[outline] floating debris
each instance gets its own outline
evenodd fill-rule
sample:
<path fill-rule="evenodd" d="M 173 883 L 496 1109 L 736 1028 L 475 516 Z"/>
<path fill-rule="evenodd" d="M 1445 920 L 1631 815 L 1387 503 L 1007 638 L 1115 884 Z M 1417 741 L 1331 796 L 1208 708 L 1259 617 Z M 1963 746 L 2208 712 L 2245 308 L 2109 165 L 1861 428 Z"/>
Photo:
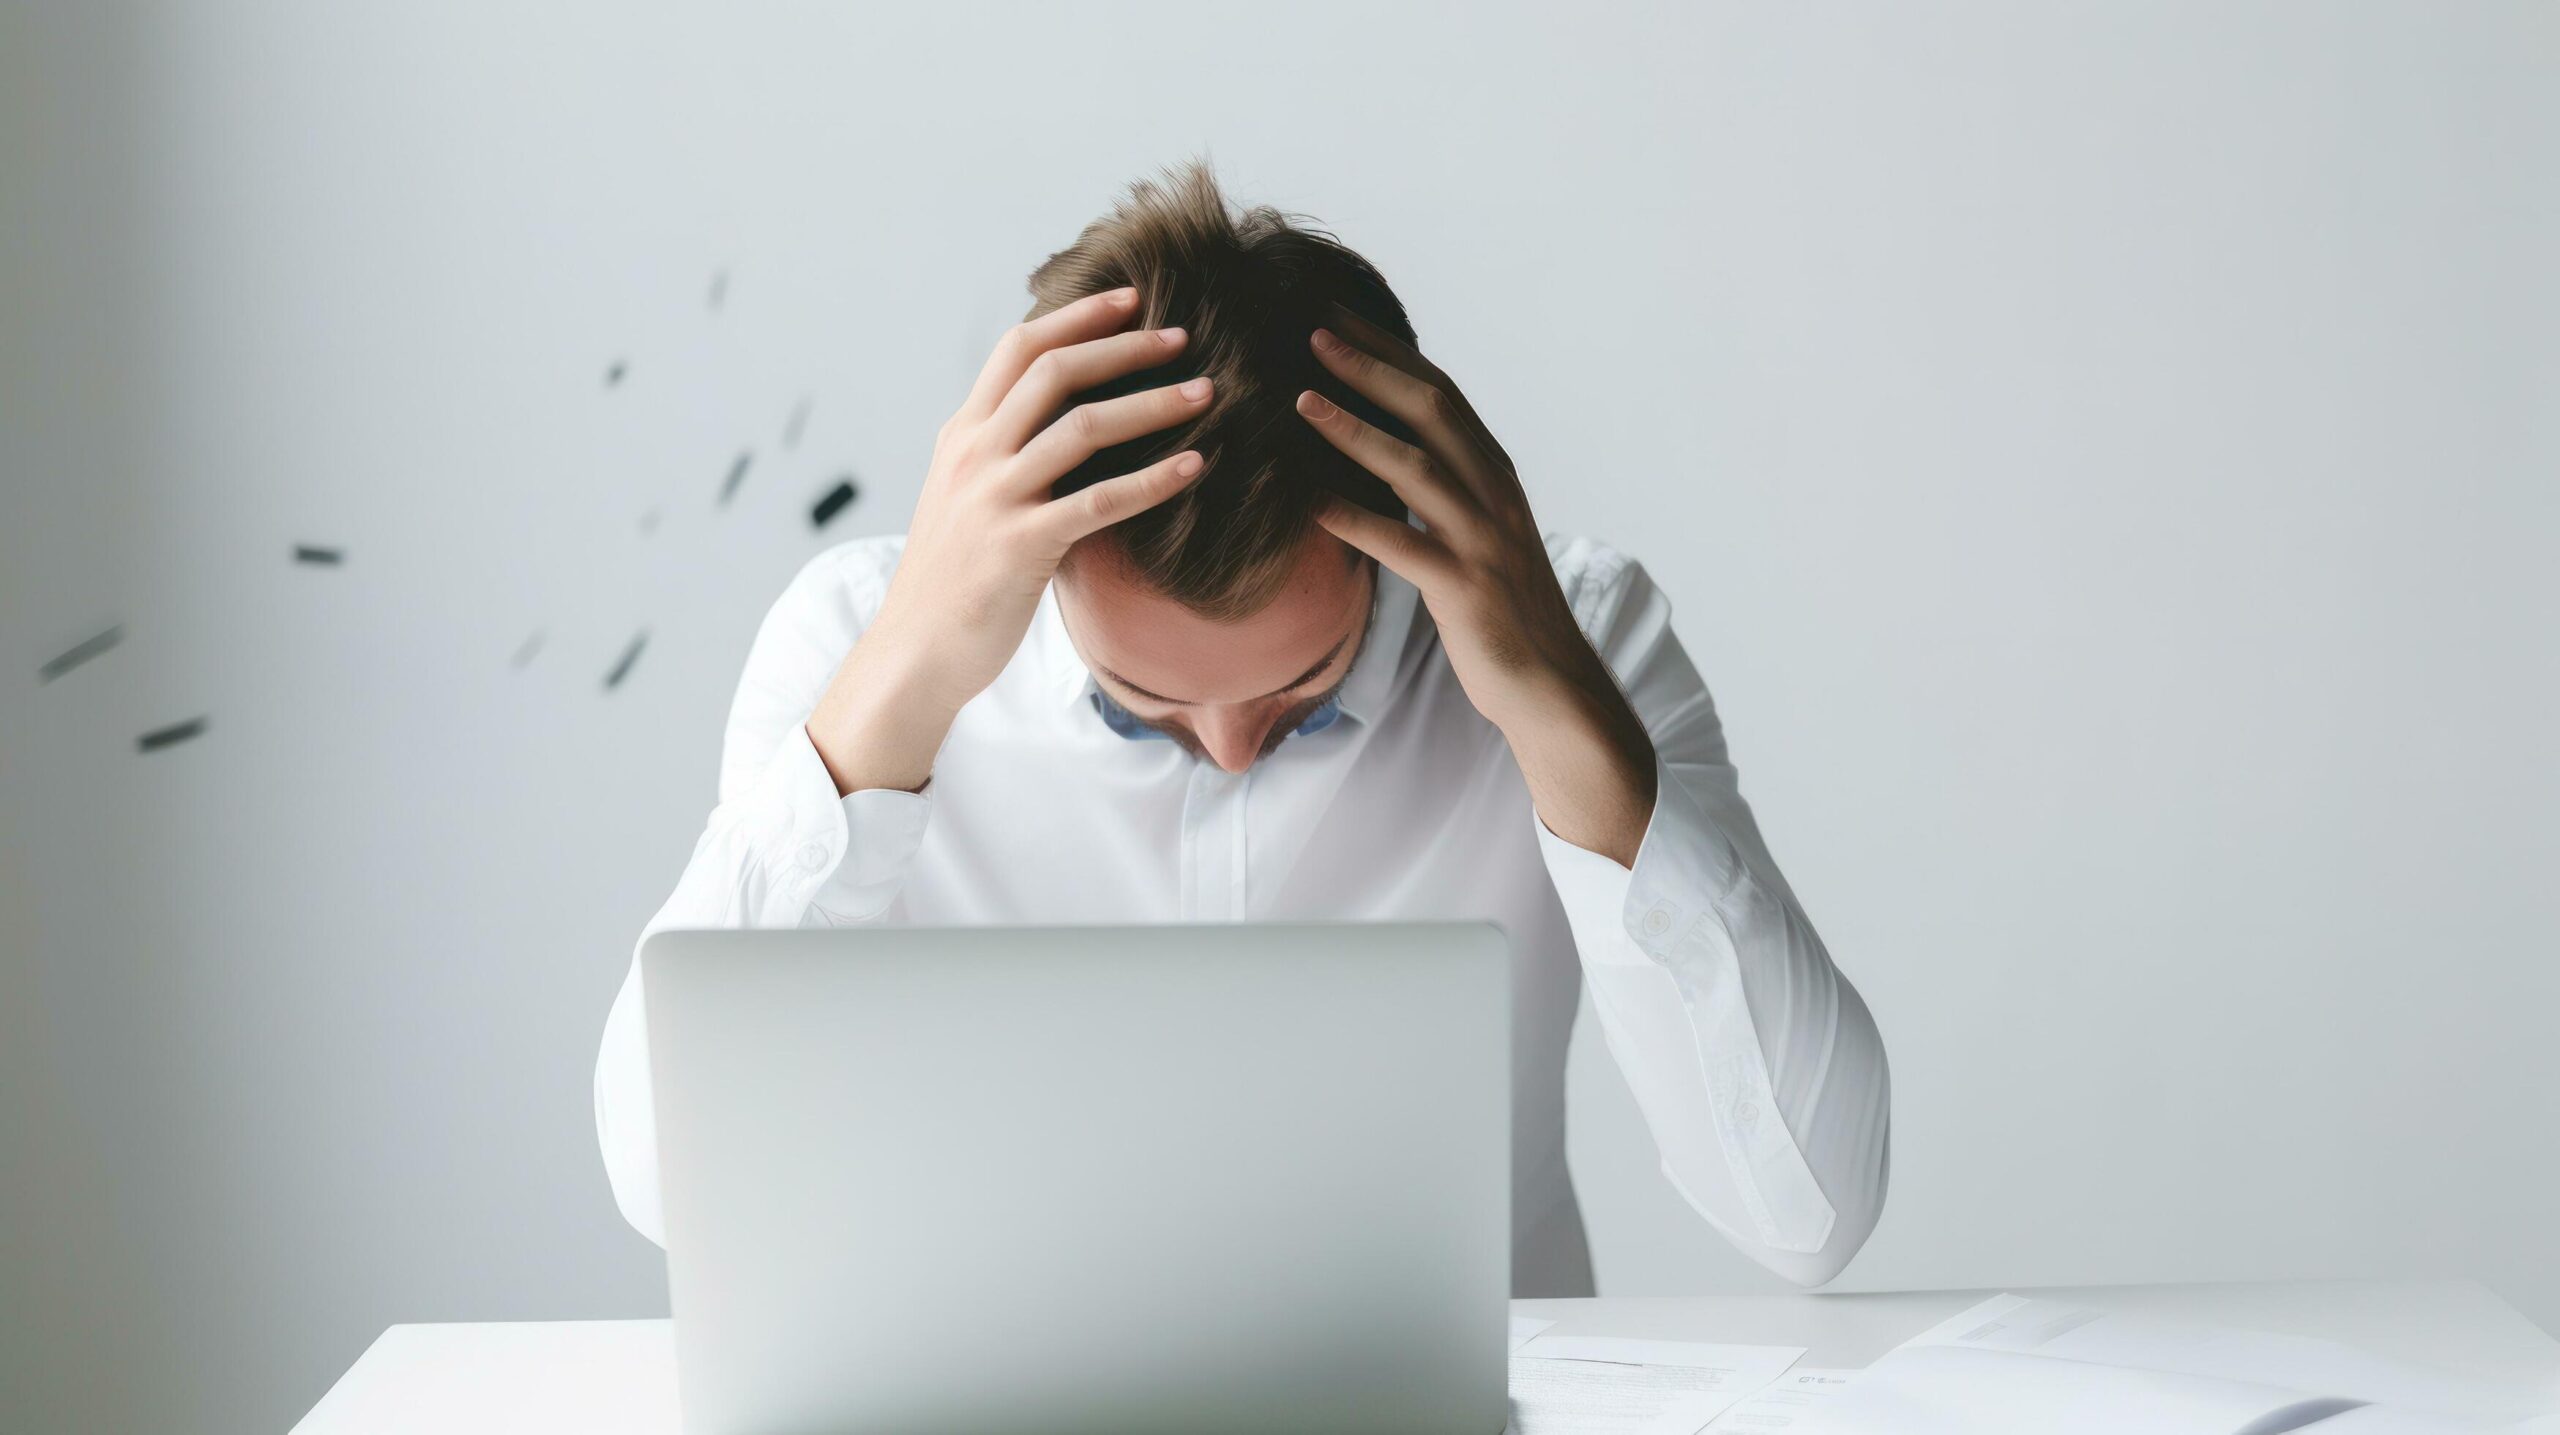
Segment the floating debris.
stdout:
<path fill-rule="evenodd" d="M 522 643 L 514 655 L 511 666 L 516 669 L 522 669 L 534 658 L 543 647 L 546 634 L 538 629 Z"/>
<path fill-rule="evenodd" d="M 858 489 L 848 474 L 813 505 L 811 516 L 813 527 L 822 528 L 858 497 Z"/>
<path fill-rule="evenodd" d="M 116 646 L 123 636 L 121 626 L 117 624 L 78 643 L 44 663 L 39 670 L 39 683 L 47 683 L 90 661 Z"/>
<path fill-rule="evenodd" d="M 723 269 L 715 272 L 710 285 L 708 300 L 710 309 L 716 311 L 723 307 L 727 290 L 729 276 L 727 270 Z"/>
<path fill-rule="evenodd" d="M 794 407 L 787 422 L 783 438 L 785 449 L 796 450 L 804 433 L 810 414 L 813 400 L 809 397 L 803 397 Z"/>
<path fill-rule="evenodd" d="M 726 507 L 733 498 L 747 475 L 753 456 L 751 450 L 741 452 L 733 462 L 724 480 L 719 497 L 720 505 Z"/>
<path fill-rule="evenodd" d="M 604 686 L 609 691 L 618 687 L 628 675 L 640 656 L 648 640 L 648 635 L 645 630 L 635 636 L 620 658 L 606 676 Z"/>
<path fill-rule="evenodd" d="M 149 753 L 182 743 L 198 737 L 208 728 L 207 717 L 200 716 L 144 733 L 136 740 L 139 752 Z"/>
<path fill-rule="evenodd" d="M 341 548 L 298 544 L 293 547 L 293 558 L 296 563 L 315 566 L 340 566 L 343 562 L 344 554 Z"/>
<path fill-rule="evenodd" d="M 640 532 L 644 535 L 654 533 L 658 525 L 661 514 L 659 509 L 653 507 L 642 514 L 639 521 Z"/>
<path fill-rule="evenodd" d="M 627 362 L 617 359 L 608 368 L 605 375 L 605 384 L 609 387 L 619 386 L 627 374 Z"/>

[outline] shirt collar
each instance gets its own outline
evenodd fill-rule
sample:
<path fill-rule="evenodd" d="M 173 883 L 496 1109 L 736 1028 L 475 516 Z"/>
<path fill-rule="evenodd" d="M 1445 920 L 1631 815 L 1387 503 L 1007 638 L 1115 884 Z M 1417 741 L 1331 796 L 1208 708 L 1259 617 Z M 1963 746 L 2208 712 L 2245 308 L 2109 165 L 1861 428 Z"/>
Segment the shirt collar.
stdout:
<path fill-rule="evenodd" d="M 1390 697 L 1420 596 L 1410 583 L 1378 564 L 1372 614 L 1367 636 L 1335 698 L 1343 715 L 1364 723 L 1374 722 Z M 1032 633 L 1039 650 L 1044 674 L 1058 701 L 1086 721 L 1097 721 L 1091 697 L 1101 691 L 1066 633 L 1053 583 L 1043 594 L 1034 617 Z"/>
<path fill-rule="evenodd" d="M 1170 734 L 1130 713 L 1097 688 L 1089 693 L 1090 702 L 1106 727 L 1125 740 L 1170 740 Z M 1292 731 L 1291 736 L 1309 736 L 1330 726 L 1342 715 L 1338 697 L 1329 697 L 1305 717 Z"/>
<path fill-rule="evenodd" d="M 1369 631 L 1353 666 L 1337 694 L 1342 713 L 1365 724 L 1372 723 L 1382 713 L 1395 683 L 1419 598 L 1416 588 L 1380 563 L 1374 567 L 1376 588 Z"/>

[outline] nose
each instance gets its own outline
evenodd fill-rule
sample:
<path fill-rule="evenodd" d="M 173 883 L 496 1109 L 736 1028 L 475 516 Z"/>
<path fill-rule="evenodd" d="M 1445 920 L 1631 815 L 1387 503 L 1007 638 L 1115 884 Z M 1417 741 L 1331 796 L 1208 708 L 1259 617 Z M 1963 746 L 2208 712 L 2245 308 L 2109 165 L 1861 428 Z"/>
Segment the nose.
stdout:
<path fill-rule="evenodd" d="M 1274 715 L 1266 708 L 1256 705 L 1208 708 L 1201 711 L 1194 725 L 1194 731 L 1207 754 L 1221 769 L 1230 773 L 1242 773 L 1257 759 Z"/>

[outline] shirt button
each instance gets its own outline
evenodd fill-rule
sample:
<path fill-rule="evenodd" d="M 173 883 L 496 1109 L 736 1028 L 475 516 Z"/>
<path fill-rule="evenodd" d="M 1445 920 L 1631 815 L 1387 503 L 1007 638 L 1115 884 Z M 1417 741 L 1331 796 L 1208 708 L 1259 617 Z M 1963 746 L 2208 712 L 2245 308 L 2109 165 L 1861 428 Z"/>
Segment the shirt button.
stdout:
<path fill-rule="evenodd" d="M 798 854 L 800 865 L 808 871 L 815 872 L 826 866 L 828 855 L 826 847 L 822 843 L 812 842 L 803 847 Z"/>
<path fill-rule="evenodd" d="M 1658 906 L 1647 911 L 1642 920 L 1642 929 L 1649 936 L 1659 936 L 1665 933 L 1670 925 L 1670 917 L 1666 910 Z"/>
<path fill-rule="evenodd" d="M 1755 1123 L 1760 1112 L 1755 1104 L 1747 1101 L 1740 1104 L 1736 1111 L 1736 1116 L 1740 1124 L 1747 1127 Z"/>

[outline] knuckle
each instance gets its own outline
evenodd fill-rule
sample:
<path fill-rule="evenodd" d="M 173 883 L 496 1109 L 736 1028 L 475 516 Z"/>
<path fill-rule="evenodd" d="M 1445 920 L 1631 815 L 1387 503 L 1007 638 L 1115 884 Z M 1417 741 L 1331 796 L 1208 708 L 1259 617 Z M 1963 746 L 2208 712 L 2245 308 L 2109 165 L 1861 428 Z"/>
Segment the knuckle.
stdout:
<path fill-rule="evenodd" d="M 1035 348 L 1035 340 L 1027 324 L 1018 323 L 1005 331 L 998 340 L 997 347 L 999 351 L 1014 356 L 1020 356 Z"/>
<path fill-rule="evenodd" d="M 1431 422 L 1444 425 L 1454 423 L 1460 412 L 1456 399 L 1444 388 L 1436 385 L 1425 387 L 1422 404 L 1426 417 Z"/>
<path fill-rule="evenodd" d="M 1126 510 L 1125 487 L 1121 485 L 1103 484 L 1085 490 L 1078 500 L 1084 515 L 1091 523 L 1100 524 L 1111 522 L 1122 516 Z"/>

